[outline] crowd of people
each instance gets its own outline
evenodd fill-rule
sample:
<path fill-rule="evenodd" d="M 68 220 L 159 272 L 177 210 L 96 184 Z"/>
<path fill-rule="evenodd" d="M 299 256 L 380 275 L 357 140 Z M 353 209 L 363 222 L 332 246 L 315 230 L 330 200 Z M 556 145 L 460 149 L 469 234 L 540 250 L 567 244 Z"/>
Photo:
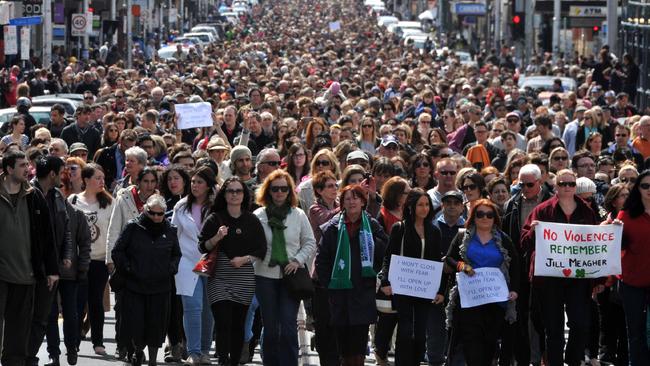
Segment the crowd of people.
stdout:
<path fill-rule="evenodd" d="M 37 355 L 45 337 L 50 366 L 61 364 L 60 316 L 67 364 L 76 365 L 81 342 L 92 342 L 94 354 L 108 358 L 104 337 L 105 315 L 114 291 L 116 358 L 134 365 L 155 364 L 160 346 L 164 346 L 164 361 L 169 363 L 236 365 L 249 363 L 258 348 L 265 366 L 295 366 L 312 344 L 323 366 L 362 366 L 370 353 L 378 365 L 388 365 L 393 353 L 395 365 L 582 365 L 650 365 L 647 310 L 650 284 L 648 237 L 650 226 L 650 117 L 633 106 L 639 69 L 628 54 L 619 59 L 604 47 L 596 60 L 555 60 L 541 56 L 525 68 L 527 73 L 575 79 L 578 90 L 566 91 L 559 78 L 548 96 L 516 85 L 524 70 L 516 67 L 508 48 L 477 54 L 477 64 L 462 64 L 453 49 L 419 50 L 377 26 L 374 14 L 357 1 L 284 0 L 260 3 L 221 41 L 174 60 L 137 60 L 133 70 L 117 59 L 67 63 L 23 77 L 19 66 L 13 66 L 5 100 L 19 112 L 2 129 L 0 191 L 0 308 L 4 326 L 1 363 L 5 366 L 39 365 Z M 623 224 L 622 275 L 597 279 L 534 276 L 535 228 L 540 221 L 589 225 Z M 394 293 L 388 276 L 392 254 L 441 262 L 446 266 L 436 295 L 431 300 Z M 500 269 L 508 284 L 508 301 L 461 308 L 455 274 L 490 267 Z M 47 125 L 30 116 L 31 98 L 44 90 L 82 92 L 85 102 L 68 118 L 63 105 L 53 105 Z M 210 102 L 213 114 L 203 116 L 211 127 L 180 130 L 176 104 Z M 340 20 L 340 30 L 330 30 L 328 24 Z"/>

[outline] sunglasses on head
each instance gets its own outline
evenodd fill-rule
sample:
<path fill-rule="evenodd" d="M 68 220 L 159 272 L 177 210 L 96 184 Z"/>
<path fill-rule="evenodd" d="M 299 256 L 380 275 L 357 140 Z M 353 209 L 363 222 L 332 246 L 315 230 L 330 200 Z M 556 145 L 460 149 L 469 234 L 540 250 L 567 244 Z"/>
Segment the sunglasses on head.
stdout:
<path fill-rule="evenodd" d="M 163 212 L 154 212 L 156 211 L 147 210 L 147 213 L 152 216 L 162 217 L 166 214 Z"/>
<path fill-rule="evenodd" d="M 495 216 L 494 212 L 490 211 L 481 211 L 477 210 L 475 216 L 477 219 L 481 219 L 485 218 L 489 219 L 493 219 Z"/>
<path fill-rule="evenodd" d="M 576 187 L 577 183 L 575 181 L 571 181 L 569 182 L 558 182 L 558 186 L 561 187 Z"/>
<path fill-rule="evenodd" d="M 271 192 L 276 193 L 280 192 L 285 193 L 287 193 L 289 190 L 289 186 L 271 186 L 270 188 Z"/>

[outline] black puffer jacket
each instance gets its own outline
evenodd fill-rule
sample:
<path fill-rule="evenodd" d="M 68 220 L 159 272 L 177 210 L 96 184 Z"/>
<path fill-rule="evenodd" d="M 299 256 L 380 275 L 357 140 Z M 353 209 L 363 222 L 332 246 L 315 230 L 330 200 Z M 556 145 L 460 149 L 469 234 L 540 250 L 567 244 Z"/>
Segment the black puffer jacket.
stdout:
<path fill-rule="evenodd" d="M 112 251 L 112 258 L 118 272 L 124 274 L 126 288 L 136 293 L 147 294 L 153 294 L 165 292 L 171 290 L 172 275 L 176 274 L 181 256 L 176 227 L 170 224 L 167 220 L 163 220 L 163 227 L 160 233 L 155 233 L 150 219 L 144 213 L 130 221 L 121 233 Z"/>
<path fill-rule="evenodd" d="M 91 238 L 90 229 L 85 215 L 82 211 L 74 207 L 73 205 L 66 201 L 66 208 L 69 219 L 69 225 L 72 243 L 72 264 L 70 268 L 66 268 L 60 264 L 60 278 L 63 280 L 86 280 L 90 262 Z"/>

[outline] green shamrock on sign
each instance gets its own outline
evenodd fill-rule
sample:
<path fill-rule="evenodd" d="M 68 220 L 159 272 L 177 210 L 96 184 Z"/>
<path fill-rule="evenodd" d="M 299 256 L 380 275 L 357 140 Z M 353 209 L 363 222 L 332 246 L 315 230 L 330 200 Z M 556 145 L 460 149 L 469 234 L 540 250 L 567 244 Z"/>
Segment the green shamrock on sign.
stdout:
<path fill-rule="evenodd" d="M 576 277 L 577 278 L 584 278 L 585 276 L 585 270 L 583 269 L 578 269 L 575 271 Z"/>

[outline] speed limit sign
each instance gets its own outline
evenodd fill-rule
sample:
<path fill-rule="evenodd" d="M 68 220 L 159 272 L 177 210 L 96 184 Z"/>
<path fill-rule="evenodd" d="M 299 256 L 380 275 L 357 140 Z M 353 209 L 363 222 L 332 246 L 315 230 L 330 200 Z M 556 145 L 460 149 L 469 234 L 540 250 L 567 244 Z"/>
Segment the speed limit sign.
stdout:
<path fill-rule="evenodd" d="M 71 36 L 84 36 L 88 34 L 88 30 L 90 25 L 89 17 L 84 13 L 76 13 L 72 14 L 71 21 Z"/>

